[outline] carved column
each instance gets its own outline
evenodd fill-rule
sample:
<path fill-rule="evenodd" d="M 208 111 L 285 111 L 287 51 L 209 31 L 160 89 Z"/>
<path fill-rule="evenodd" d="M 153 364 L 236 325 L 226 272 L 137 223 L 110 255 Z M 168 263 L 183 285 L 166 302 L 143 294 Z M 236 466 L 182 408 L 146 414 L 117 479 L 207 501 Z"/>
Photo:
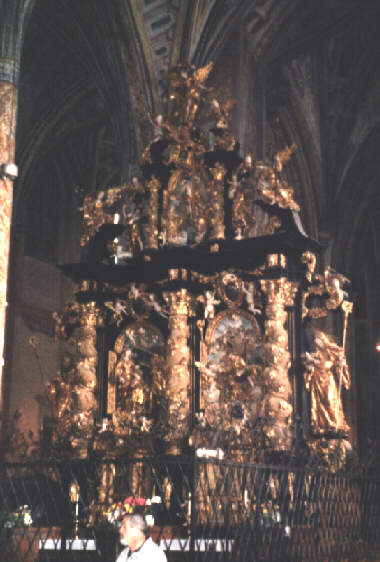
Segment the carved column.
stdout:
<path fill-rule="evenodd" d="M 267 279 L 261 280 L 261 286 L 267 297 L 265 328 L 265 338 L 263 347 L 264 377 L 268 386 L 268 394 L 265 400 L 265 424 L 264 431 L 269 440 L 271 449 L 276 450 L 286 450 L 291 448 L 291 437 L 290 425 L 292 420 L 291 387 L 288 373 L 290 365 L 290 357 L 288 341 L 288 332 L 285 326 L 287 315 L 286 307 L 292 304 L 297 287 L 297 283 L 292 282 L 285 278 Z"/>
<path fill-rule="evenodd" d="M 190 357 L 190 351 L 188 343 L 189 333 L 188 317 L 189 315 L 189 296 L 186 289 L 180 289 L 179 291 L 171 293 L 167 296 L 170 310 L 169 321 L 168 358 L 168 384 L 167 388 L 168 408 L 168 431 L 167 438 L 168 448 L 167 452 L 170 454 L 179 454 L 181 451 L 181 445 L 183 440 L 187 435 L 189 428 Z"/>

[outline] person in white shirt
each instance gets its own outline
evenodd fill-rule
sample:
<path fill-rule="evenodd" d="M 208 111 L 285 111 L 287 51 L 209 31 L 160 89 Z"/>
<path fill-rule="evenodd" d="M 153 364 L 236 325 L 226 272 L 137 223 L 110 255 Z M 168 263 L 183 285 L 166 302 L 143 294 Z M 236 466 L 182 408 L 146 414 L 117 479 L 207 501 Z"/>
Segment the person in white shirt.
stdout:
<path fill-rule="evenodd" d="M 148 537 L 149 531 L 147 524 L 143 515 L 139 514 L 129 514 L 124 517 L 119 531 L 121 544 L 126 547 L 117 558 L 116 562 L 167 562 L 167 557 L 160 547 Z"/>

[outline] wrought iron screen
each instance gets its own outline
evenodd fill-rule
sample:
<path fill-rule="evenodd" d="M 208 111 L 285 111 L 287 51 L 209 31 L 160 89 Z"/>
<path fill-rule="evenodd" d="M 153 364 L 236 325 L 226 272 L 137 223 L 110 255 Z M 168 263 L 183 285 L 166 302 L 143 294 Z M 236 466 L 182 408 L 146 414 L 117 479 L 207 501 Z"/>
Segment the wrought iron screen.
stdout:
<path fill-rule="evenodd" d="M 64 561 L 113 561 L 120 550 L 116 526 L 112 524 L 122 509 L 128 511 L 139 510 L 150 517 L 151 535 L 165 550 L 169 561 L 282 561 L 367 560 L 370 554 L 380 550 L 380 482 L 375 479 L 344 476 L 306 469 L 279 466 L 257 465 L 194 458 L 116 459 L 58 463 L 0 464 L 0 517 L 1 531 L 0 560 L 5 562 Z"/>

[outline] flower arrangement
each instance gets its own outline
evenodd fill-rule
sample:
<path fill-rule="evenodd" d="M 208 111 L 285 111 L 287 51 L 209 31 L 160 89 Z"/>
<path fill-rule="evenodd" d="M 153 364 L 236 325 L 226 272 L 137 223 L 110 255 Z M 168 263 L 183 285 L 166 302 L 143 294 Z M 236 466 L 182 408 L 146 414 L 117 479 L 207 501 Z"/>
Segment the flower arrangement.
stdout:
<path fill-rule="evenodd" d="M 154 523 L 154 519 L 162 509 L 162 500 L 160 496 L 154 496 L 151 498 L 147 498 L 133 496 L 129 496 L 122 501 L 120 501 L 111 505 L 105 510 L 104 515 L 106 521 L 112 525 L 119 526 L 124 516 L 128 514 L 139 513 L 145 516 L 145 517 L 149 526 Z"/>
<path fill-rule="evenodd" d="M 33 522 L 32 513 L 30 507 L 27 505 L 22 505 L 12 512 L 0 511 L 0 525 L 2 528 L 25 527 L 29 527 Z"/>

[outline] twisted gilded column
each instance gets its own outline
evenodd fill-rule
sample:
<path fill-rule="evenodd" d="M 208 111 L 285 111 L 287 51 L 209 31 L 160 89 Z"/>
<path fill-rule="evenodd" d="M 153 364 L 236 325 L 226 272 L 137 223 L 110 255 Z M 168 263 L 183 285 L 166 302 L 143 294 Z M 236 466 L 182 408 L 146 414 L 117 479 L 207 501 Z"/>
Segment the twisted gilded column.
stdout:
<path fill-rule="evenodd" d="M 99 313 L 95 302 L 91 302 L 84 304 L 73 303 L 68 305 L 61 319 L 62 330 L 61 334 L 69 345 L 65 354 L 61 369 L 55 379 L 48 385 L 49 395 L 55 420 L 55 429 L 53 439 L 53 444 L 56 449 L 70 450 L 73 456 L 83 458 L 87 455 L 88 449 L 92 446 L 95 433 L 95 425 L 98 408 L 98 398 L 96 390 L 97 340 L 96 324 Z M 69 325 L 69 333 L 65 330 Z"/>
<path fill-rule="evenodd" d="M 291 389 L 288 372 L 290 365 L 290 358 L 287 329 L 285 325 L 287 318 L 286 307 L 292 305 L 297 288 L 297 284 L 285 278 L 261 280 L 261 287 L 267 298 L 265 328 L 265 337 L 263 347 L 264 377 L 268 386 L 268 393 L 265 399 L 265 424 L 264 431 L 270 443 L 271 448 L 275 450 L 290 450 L 292 436 L 290 425 L 292 420 Z"/>
<path fill-rule="evenodd" d="M 168 383 L 167 388 L 168 410 L 168 430 L 166 438 L 168 454 L 179 454 L 181 451 L 182 440 L 187 436 L 189 425 L 190 371 L 190 351 L 188 342 L 190 333 L 188 324 L 189 308 L 189 296 L 186 289 L 181 289 L 178 291 L 167 295 L 170 313 L 169 318 L 168 363 Z"/>

